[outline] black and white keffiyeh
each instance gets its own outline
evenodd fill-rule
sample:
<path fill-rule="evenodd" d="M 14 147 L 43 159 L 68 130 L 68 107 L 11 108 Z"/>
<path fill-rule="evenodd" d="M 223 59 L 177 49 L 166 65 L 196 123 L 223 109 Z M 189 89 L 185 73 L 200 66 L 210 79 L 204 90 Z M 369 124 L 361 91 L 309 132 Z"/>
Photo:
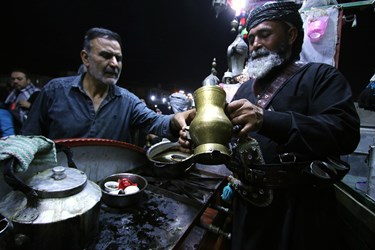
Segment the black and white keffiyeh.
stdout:
<path fill-rule="evenodd" d="M 299 10 L 301 5 L 294 2 L 288 1 L 271 1 L 258 6 L 251 11 L 248 16 L 246 24 L 246 28 L 248 31 L 259 24 L 265 21 L 269 21 L 274 20 L 282 21 L 291 24 L 299 30 L 303 29 L 302 28 L 303 22 L 300 15 Z"/>

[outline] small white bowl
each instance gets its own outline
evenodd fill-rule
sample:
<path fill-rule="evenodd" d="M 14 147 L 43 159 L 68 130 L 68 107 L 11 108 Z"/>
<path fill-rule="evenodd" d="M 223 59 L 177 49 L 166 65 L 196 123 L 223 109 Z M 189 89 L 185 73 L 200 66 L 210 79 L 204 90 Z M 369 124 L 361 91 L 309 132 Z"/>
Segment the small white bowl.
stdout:
<path fill-rule="evenodd" d="M 114 181 L 108 181 L 104 183 L 105 190 L 110 193 L 112 193 L 117 192 L 117 194 L 119 190 L 118 187 L 118 182 Z"/>
<path fill-rule="evenodd" d="M 136 186 L 129 186 L 124 189 L 125 194 L 132 194 L 137 192 L 141 190 Z"/>

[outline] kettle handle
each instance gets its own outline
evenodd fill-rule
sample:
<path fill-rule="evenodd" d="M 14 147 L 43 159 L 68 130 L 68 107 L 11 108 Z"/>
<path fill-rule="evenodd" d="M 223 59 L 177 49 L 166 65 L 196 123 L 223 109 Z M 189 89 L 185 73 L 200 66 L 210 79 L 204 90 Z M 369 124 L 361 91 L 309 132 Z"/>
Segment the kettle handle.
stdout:
<path fill-rule="evenodd" d="M 34 189 L 27 185 L 20 179 L 16 176 L 13 169 L 15 164 L 18 160 L 15 157 L 11 157 L 5 161 L 5 167 L 3 172 L 4 178 L 8 185 L 10 185 L 13 189 L 21 191 L 27 198 L 27 206 L 36 208 L 38 205 L 39 198 L 37 193 Z M 76 168 L 77 170 L 77 167 L 72 158 L 73 154 L 70 148 L 66 147 L 66 146 L 58 144 L 55 144 L 57 149 L 62 150 L 65 154 L 67 158 L 68 166 L 72 168 Z"/>
<path fill-rule="evenodd" d="M 73 153 L 71 149 L 71 148 L 59 143 L 55 143 L 55 148 L 56 146 L 57 151 L 61 151 L 60 150 L 64 152 L 67 158 L 67 163 L 70 168 L 74 168 L 77 169 L 77 167 L 74 161 L 73 160 Z"/>
<path fill-rule="evenodd" d="M 5 161 L 3 174 L 4 178 L 8 185 L 9 185 L 15 189 L 20 191 L 26 195 L 27 199 L 27 206 L 32 207 L 37 207 L 38 203 L 38 195 L 34 189 L 27 185 L 20 179 L 14 174 L 14 165 L 17 160 L 15 157 L 11 157 Z"/>

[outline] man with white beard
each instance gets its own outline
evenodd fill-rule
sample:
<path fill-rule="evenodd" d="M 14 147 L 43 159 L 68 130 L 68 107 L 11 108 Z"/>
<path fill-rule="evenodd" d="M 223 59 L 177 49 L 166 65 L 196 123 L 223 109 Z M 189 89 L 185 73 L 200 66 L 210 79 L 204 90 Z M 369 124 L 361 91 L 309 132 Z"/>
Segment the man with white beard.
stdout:
<path fill-rule="evenodd" d="M 360 138 L 360 123 L 352 98 L 351 88 L 348 82 L 336 68 L 322 63 L 298 63 L 304 35 L 301 18 L 299 12 L 300 5 L 293 2 L 283 2 L 279 1 L 261 5 L 252 10 L 248 16 L 246 26 L 248 33 L 249 55 L 248 72 L 252 79 L 242 84 L 225 110 L 233 125 L 240 127 L 237 137 L 251 137 L 258 142 L 265 164 L 254 163 L 249 159 L 242 160 L 236 165 L 227 165 L 233 171 L 235 179 L 240 180 L 246 192 L 237 192 L 239 186 L 233 185 L 231 249 L 275 249 L 282 250 L 305 249 L 341 249 L 336 221 L 337 217 L 334 183 L 348 172 L 341 173 L 334 167 L 335 163 L 348 169 L 348 165 L 340 160 L 340 155 L 350 154 L 355 150 Z M 180 142 L 188 146 L 188 142 L 182 142 L 185 135 L 181 133 Z M 267 204 L 260 200 L 267 195 Z"/>
<path fill-rule="evenodd" d="M 250 12 L 247 21 L 249 52 L 248 72 L 252 79 L 242 84 L 231 102 L 227 106 L 226 111 L 232 123 L 241 127 L 238 137 L 250 136 L 258 141 L 265 162 L 265 166 L 246 165 L 233 170 L 237 178 L 247 185 L 257 187 L 254 191 L 271 188 L 274 194 L 269 205 L 263 207 L 251 204 L 236 192 L 233 201 L 233 212 L 232 250 L 239 249 L 340 249 L 336 219 L 334 185 L 334 176 L 328 175 L 323 171 L 322 177 L 308 171 L 312 161 L 332 159 L 339 160 L 340 156 L 354 152 L 359 140 L 359 119 L 354 106 L 349 83 L 337 69 L 329 65 L 318 63 L 302 63 L 298 62 L 304 36 L 301 17 L 298 11 L 300 6 L 293 2 L 273 2 L 259 6 Z M 261 173 L 260 176 L 246 175 L 254 172 Z M 327 181 L 321 184 L 321 179 L 328 176 Z M 251 194 L 261 196 L 259 192 Z M 258 178 L 263 181 L 253 181 Z"/>
<path fill-rule="evenodd" d="M 253 78 L 261 79 L 263 77 L 272 69 L 277 66 L 281 65 L 285 60 L 285 58 L 282 58 L 278 53 L 270 51 L 265 48 L 262 48 L 257 51 L 253 51 L 249 56 L 250 59 L 248 65 L 248 71 L 249 75 Z"/>

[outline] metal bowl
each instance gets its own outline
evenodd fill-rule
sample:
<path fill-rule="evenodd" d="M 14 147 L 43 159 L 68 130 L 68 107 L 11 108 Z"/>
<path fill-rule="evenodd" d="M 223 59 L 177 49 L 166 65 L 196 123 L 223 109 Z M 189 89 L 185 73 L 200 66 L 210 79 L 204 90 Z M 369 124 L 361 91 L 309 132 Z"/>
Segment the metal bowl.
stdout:
<path fill-rule="evenodd" d="M 144 190 L 147 188 L 148 184 L 147 180 L 143 177 L 139 175 L 131 173 L 120 173 L 114 174 L 109 176 L 105 178 L 100 182 L 100 186 L 102 193 L 102 200 L 107 206 L 117 208 L 122 208 L 136 204 L 141 201 L 144 196 Z M 137 192 L 128 194 L 121 194 L 110 192 L 108 188 L 105 184 L 116 182 L 123 178 L 127 178 L 133 183 L 137 183 L 137 187 L 140 189 Z"/>
<path fill-rule="evenodd" d="M 192 169 L 194 165 L 193 154 L 191 154 L 180 151 L 179 146 L 181 145 L 177 142 L 163 141 L 152 146 L 148 149 L 146 153 L 147 157 L 151 163 L 151 166 L 147 169 L 150 174 L 157 176 L 164 177 L 168 177 L 175 178 L 182 177 L 186 174 Z"/>

